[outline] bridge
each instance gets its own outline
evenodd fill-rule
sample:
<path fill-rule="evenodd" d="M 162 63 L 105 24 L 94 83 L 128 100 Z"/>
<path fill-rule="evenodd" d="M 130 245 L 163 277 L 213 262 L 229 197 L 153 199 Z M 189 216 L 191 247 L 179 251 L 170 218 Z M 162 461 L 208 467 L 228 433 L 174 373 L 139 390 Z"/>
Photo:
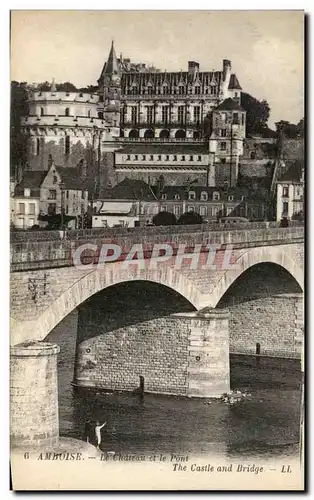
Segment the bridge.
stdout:
<path fill-rule="evenodd" d="M 250 228 L 213 230 L 205 226 L 145 228 L 131 231 L 123 230 L 69 236 L 65 239 L 31 240 L 11 241 L 11 423 L 12 443 L 56 443 L 58 436 L 57 356 L 59 348 L 54 342 L 54 332 L 74 313 L 77 323 L 77 341 L 75 361 L 74 382 L 77 386 L 126 391 L 133 391 L 138 387 L 140 375 L 145 379 L 145 391 L 191 397 L 218 397 L 230 388 L 229 353 L 301 358 L 303 345 L 303 322 L 304 228 L 300 226 L 287 228 L 269 227 L 264 224 L 252 224 Z M 117 258 L 104 262 L 100 259 L 102 246 L 112 244 L 122 249 Z M 171 247 L 171 253 L 154 258 L 157 243 L 159 249 Z M 80 265 L 75 265 L 75 251 L 81 256 Z"/>

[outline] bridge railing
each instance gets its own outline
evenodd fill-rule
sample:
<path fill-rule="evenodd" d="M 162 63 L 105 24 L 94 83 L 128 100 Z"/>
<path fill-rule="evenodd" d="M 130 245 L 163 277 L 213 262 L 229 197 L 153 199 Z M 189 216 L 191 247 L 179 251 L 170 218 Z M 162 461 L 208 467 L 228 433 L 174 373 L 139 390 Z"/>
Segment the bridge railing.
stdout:
<path fill-rule="evenodd" d="M 51 241 L 33 241 L 11 242 L 11 271 L 21 270 L 73 266 L 73 254 L 76 248 L 86 243 L 94 244 L 99 252 L 103 243 L 120 245 L 122 255 L 128 254 L 133 245 L 141 243 L 146 252 L 145 257 L 149 258 L 154 245 L 160 243 L 166 243 L 171 245 L 173 250 L 178 249 L 179 245 L 185 245 L 184 253 L 193 253 L 195 245 L 199 244 L 203 246 L 216 244 L 220 248 L 231 244 L 233 249 L 240 248 L 247 248 L 257 246 L 265 246 L 304 242 L 304 227 L 298 227 L 281 228 L 275 227 L 268 228 L 240 229 L 211 231 L 208 227 L 201 232 L 199 225 L 196 232 L 195 226 L 189 226 L 190 231 L 184 231 L 185 225 L 180 232 L 169 232 L 165 231 L 153 232 L 145 231 L 141 234 L 137 231 L 122 234 L 112 233 L 101 234 L 94 237 L 78 236 L 74 239 Z M 95 255 L 94 251 L 90 250 L 88 255 Z"/>
<path fill-rule="evenodd" d="M 169 234 L 192 233 L 198 232 L 202 233 L 210 231 L 251 230 L 254 229 L 280 228 L 280 222 L 249 222 L 236 224 L 226 223 L 215 223 L 196 225 L 155 226 L 150 226 L 130 228 L 101 228 L 85 229 L 62 231 L 13 231 L 11 234 L 11 243 L 15 242 L 32 241 L 56 241 L 66 239 L 72 240 L 84 238 L 92 239 L 96 237 L 108 237 L 129 235 L 131 233 L 137 234 L 139 238 L 144 234 L 152 235 L 159 234 Z M 303 227 L 305 223 L 298 221 L 291 221 L 288 227 Z"/>

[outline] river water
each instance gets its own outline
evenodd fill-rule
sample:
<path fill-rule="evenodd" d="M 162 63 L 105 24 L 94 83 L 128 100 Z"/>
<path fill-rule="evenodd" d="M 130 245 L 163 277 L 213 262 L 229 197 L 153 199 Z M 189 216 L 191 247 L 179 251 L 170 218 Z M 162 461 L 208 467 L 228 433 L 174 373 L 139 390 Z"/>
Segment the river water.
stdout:
<path fill-rule="evenodd" d="M 46 340 L 60 344 L 61 351 L 58 362 L 60 435 L 84 440 L 84 425 L 87 417 L 94 421 L 107 422 L 101 447 L 105 451 L 111 451 L 127 453 L 147 453 L 162 452 L 207 454 L 212 452 L 225 456 L 254 458 L 274 456 L 284 458 L 297 456 L 299 447 L 300 412 L 301 404 L 301 376 L 299 362 L 290 360 L 262 358 L 258 367 L 255 358 L 231 356 L 231 388 L 250 392 L 251 397 L 244 401 L 233 406 L 217 401 L 210 402 L 199 399 L 192 399 L 146 394 L 142 400 L 138 395 L 123 393 L 106 393 L 91 391 L 79 391 L 72 386 L 76 335 L 76 315 L 69 315 L 50 335 Z"/>

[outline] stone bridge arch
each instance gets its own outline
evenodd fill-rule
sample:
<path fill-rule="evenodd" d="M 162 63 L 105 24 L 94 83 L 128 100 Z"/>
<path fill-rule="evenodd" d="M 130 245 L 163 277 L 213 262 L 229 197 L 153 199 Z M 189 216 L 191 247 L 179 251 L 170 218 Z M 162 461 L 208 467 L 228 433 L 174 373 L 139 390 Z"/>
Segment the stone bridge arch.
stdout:
<path fill-rule="evenodd" d="M 290 273 L 303 291 L 304 285 L 304 274 L 299 264 L 289 253 L 283 246 L 273 246 L 271 247 L 255 247 L 241 253 L 235 261 L 235 265 L 230 269 L 217 273 L 216 281 L 210 295 L 209 304 L 212 308 L 216 307 L 222 297 L 239 276 L 253 266 L 260 264 L 267 263 L 277 264 Z M 208 305 L 204 301 L 203 306 Z"/>
<path fill-rule="evenodd" d="M 12 322 L 11 328 L 13 340 L 12 345 L 27 340 L 44 340 L 53 329 L 60 322 L 77 307 L 88 299 L 93 295 L 109 287 L 120 283 L 138 280 L 153 282 L 164 286 L 178 293 L 193 305 L 197 311 L 201 303 L 201 293 L 192 280 L 182 274 L 166 263 L 159 266 L 156 270 L 152 269 L 138 269 L 139 266 L 125 268 L 122 262 L 116 263 L 108 264 L 103 268 L 92 270 L 71 286 L 59 297 L 34 321 L 22 322 Z"/>

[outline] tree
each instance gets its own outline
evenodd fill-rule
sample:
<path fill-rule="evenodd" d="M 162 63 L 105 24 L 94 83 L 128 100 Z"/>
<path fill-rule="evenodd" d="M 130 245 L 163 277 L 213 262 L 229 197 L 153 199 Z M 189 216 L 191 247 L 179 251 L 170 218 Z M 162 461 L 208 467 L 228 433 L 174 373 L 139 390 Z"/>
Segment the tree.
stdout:
<path fill-rule="evenodd" d="M 299 137 L 304 138 L 304 118 L 302 118 L 297 125 L 297 133 Z"/>
<path fill-rule="evenodd" d="M 178 224 L 187 225 L 191 225 L 202 224 L 203 222 L 203 218 L 197 213 L 190 211 L 192 212 L 186 212 L 181 215 L 178 221 Z"/>
<path fill-rule="evenodd" d="M 278 121 L 280 122 L 275 123 L 277 135 L 283 134 L 285 137 L 293 139 L 298 137 L 298 130 L 297 125 L 296 125 L 284 120 Z"/>
<path fill-rule="evenodd" d="M 166 211 L 161 211 L 163 212 L 160 212 L 153 217 L 153 224 L 157 226 L 168 225 L 176 225 L 177 222 L 176 218 L 174 214 Z"/>
<path fill-rule="evenodd" d="M 21 133 L 21 117 L 27 115 L 29 111 L 27 96 L 28 87 L 26 82 L 21 82 L 11 81 L 11 106 L 10 113 L 11 111 L 10 130 L 10 174 L 16 177 L 18 168 L 24 165 L 27 159 L 27 136 Z"/>
<path fill-rule="evenodd" d="M 241 105 L 246 111 L 246 134 L 262 133 L 268 131 L 267 122 L 269 118 L 270 108 L 268 102 L 265 100 L 260 101 L 255 98 L 249 94 L 243 92 L 241 95 Z"/>

